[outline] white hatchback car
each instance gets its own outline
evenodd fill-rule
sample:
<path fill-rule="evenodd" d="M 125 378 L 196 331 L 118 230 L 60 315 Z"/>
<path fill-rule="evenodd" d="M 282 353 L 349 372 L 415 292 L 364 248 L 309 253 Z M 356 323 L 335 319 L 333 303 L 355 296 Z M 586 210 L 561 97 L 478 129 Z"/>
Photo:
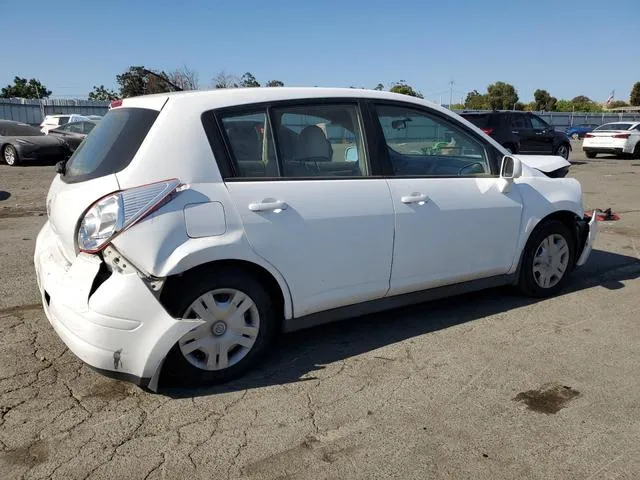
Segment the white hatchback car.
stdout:
<path fill-rule="evenodd" d="M 585 135 L 583 142 L 583 150 L 588 158 L 595 158 L 598 153 L 606 153 L 618 155 L 630 155 L 636 158 L 640 158 L 640 122 L 615 122 L 601 125 Z"/>
<path fill-rule="evenodd" d="M 45 311 L 57 334 L 79 358 L 98 370 L 155 390 L 159 379 L 171 383 L 207 384 L 229 380 L 257 363 L 274 334 L 444 296 L 512 283 L 528 295 L 545 296 L 558 292 L 575 266 L 585 264 L 597 232 L 596 215 L 584 216 L 580 183 L 570 178 L 552 178 L 545 174 L 569 166 L 561 156 L 511 156 L 480 129 L 448 110 L 413 97 L 369 90 L 304 88 L 255 88 L 173 93 L 125 99 L 115 105 L 91 133 L 52 182 L 46 205 L 49 218 L 36 240 L 35 265 Z"/>

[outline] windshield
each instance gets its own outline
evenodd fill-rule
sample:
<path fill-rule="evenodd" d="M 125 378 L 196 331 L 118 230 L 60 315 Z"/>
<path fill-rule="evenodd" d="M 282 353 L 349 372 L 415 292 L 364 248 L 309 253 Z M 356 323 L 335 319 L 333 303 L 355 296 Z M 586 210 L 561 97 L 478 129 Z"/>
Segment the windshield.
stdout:
<path fill-rule="evenodd" d="M 68 182 L 78 182 L 100 177 L 121 171 L 130 163 L 160 112 L 155 110 L 136 108 L 118 108 L 110 111 L 95 127 L 76 150 L 68 162 L 63 179 Z"/>
<path fill-rule="evenodd" d="M 627 130 L 630 128 L 632 124 L 628 123 L 608 123 L 610 124 L 605 124 L 600 126 L 595 129 L 597 131 L 604 131 L 623 130 Z"/>
<path fill-rule="evenodd" d="M 17 123 L 0 123 L 0 135 L 7 136 L 43 136 L 44 134 L 37 129 L 27 124 Z"/>

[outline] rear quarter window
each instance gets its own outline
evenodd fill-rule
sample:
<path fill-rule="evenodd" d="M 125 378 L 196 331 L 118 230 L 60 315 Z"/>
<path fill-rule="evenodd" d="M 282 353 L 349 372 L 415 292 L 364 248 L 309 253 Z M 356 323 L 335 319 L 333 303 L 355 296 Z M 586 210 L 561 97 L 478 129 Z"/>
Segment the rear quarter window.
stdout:
<path fill-rule="evenodd" d="M 69 183 L 84 181 L 119 172 L 129 165 L 160 112 L 155 110 L 136 108 L 118 108 L 109 111 L 79 146 L 67 163 L 66 171 L 62 179 Z"/>

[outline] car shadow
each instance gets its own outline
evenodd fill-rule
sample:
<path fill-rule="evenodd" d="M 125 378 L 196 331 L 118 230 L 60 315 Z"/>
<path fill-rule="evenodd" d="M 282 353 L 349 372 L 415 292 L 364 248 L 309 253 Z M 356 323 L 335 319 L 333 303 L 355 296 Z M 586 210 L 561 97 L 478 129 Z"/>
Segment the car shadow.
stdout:
<path fill-rule="evenodd" d="M 184 398 L 209 395 L 317 379 L 314 374 L 322 370 L 325 365 L 384 347 L 404 340 L 480 319 L 487 316 L 506 312 L 545 300 L 521 296 L 514 288 L 501 287 L 364 316 L 283 335 L 276 340 L 272 353 L 259 368 L 253 370 L 241 378 L 223 385 L 205 388 L 164 388 L 161 380 L 159 394 L 175 398 Z M 632 257 L 594 249 L 587 264 L 574 272 L 566 289 L 559 296 L 598 286 L 613 290 L 624 288 L 624 281 L 635 279 L 640 276 L 640 259 Z"/>

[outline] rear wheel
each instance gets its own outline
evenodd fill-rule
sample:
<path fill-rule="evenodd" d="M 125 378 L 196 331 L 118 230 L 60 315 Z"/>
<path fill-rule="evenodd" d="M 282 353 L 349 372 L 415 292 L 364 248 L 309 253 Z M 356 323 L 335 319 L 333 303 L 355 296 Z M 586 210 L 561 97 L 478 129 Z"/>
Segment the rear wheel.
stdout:
<path fill-rule="evenodd" d="M 636 143 L 632 156 L 637 159 L 640 159 L 640 141 L 637 142 L 639 143 Z"/>
<path fill-rule="evenodd" d="M 203 273 L 185 278 L 182 288 L 169 297 L 167 308 L 171 311 L 179 312 L 180 318 L 201 319 L 205 322 L 184 335 L 171 350 L 164 363 L 161 384 L 165 386 L 207 386 L 225 382 L 237 377 L 252 367 L 266 351 L 275 331 L 276 316 L 268 293 L 254 277 L 244 272 L 235 270 L 223 270 Z"/>
<path fill-rule="evenodd" d="M 19 156 L 17 151 L 13 145 L 9 144 L 4 147 L 3 154 L 3 158 L 5 162 L 10 166 L 15 166 L 19 164 Z"/>
<path fill-rule="evenodd" d="M 595 152 L 585 152 L 585 156 L 590 159 L 592 159 L 596 158 L 597 153 Z"/>
<path fill-rule="evenodd" d="M 519 282 L 519 289 L 527 295 L 537 297 L 545 297 L 553 295 L 562 288 L 574 263 L 574 243 L 570 230 L 562 223 L 555 220 L 545 222 L 534 230 L 527 244 L 523 257 Z"/>

